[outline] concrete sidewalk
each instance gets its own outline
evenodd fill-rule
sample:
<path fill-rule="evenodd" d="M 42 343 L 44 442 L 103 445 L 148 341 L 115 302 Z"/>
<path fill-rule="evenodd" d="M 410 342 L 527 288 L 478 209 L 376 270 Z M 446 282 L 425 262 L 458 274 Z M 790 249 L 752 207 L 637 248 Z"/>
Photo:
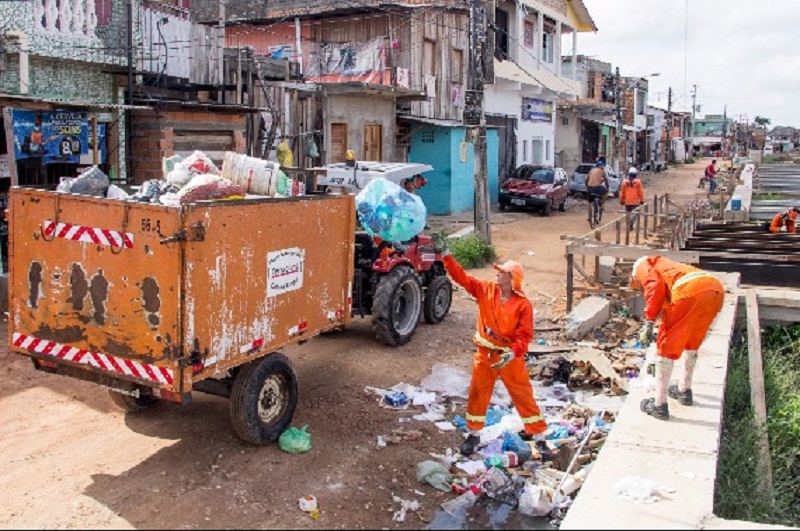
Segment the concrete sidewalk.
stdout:
<path fill-rule="evenodd" d="M 689 408 L 669 399 L 670 419 L 665 422 L 650 417 L 640 411 L 640 400 L 653 396 L 653 391 L 633 386 L 613 428 L 584 484 L 559 529 L 635 529 L 766 528 L 764 524 L 719 519 L 713 515 L 715 484 L 730 340 L 735 324 L 738 294 L 739 274 L 717 274 L 723 280 L 727 291 L 722 310 L 714 322 L 699 352 L 699 359 L 693 379 L 694 405 Z M 620 498 L 615 493 L 615 487 L 625 476 L 640 476 L 665 487 L 657 491 L 662 500 L 649 504 L 640 504 Z M 673 381 L 682 373 L 680 361 L 673 372 Z"/>

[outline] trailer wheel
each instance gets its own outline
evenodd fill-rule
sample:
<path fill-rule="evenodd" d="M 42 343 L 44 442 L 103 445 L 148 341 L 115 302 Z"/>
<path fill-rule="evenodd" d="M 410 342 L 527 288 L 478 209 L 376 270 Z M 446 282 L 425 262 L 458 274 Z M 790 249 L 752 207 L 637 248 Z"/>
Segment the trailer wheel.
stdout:
<path fill-rule="evenodd" d="M 400 346 L 408 343 L 413 336 L 420 317 L 422 304 L 422 289 L 419 277 L 410 267 L 398 266 L 382 277 L 377 287 L 373 298 L 372 315 L 372 323 L 374 334 L 385 344 L 391 346 Z"/>
<path fill-rule="evenodd" d="M 443 321 L 448 313 L 452 302 L 452 282 L 445 276 L 437 276 L 432 280 L 425 293 L 423 313 L 426 322 L 430 324 L 437 324 Z"/>
<path fill-rule="evenodd" d="M 139 395 L 138 397 L 118 392 L 113 390 L 109 390 L 109 395 L 112 401 L 119 407 L 131 413 L 141 413 L 151 409 L 160 403 L 159 399 L 153 396 L 151 388 L 142 386 L 138 386 Z"/>
<path fill-rule="evenodd" d="M 256 445 L 262 445 L 275 441 L 290 424 L 298 402 L 298 380 L 290 362 L 283 354 L 273 353 L 261 359 L 253 361 L 242 367 L 235 378 L 230 398 L 230 414 L 234 431 L 243 441 Z"/>

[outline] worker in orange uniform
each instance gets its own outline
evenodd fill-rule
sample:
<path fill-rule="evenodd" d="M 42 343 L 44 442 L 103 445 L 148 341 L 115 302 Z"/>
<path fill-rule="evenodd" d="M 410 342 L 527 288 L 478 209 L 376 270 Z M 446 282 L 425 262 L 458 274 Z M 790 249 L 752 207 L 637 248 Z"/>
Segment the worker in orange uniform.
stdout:
<path fill-rule="evenodd" d="M 769 231 L 773 233 L 779 233 L 785 225 L 787 233 L 796 233 L 796 221 L 798 214 L 798 207 L 790 207 L 784 212 L 776 214 L 769 227 Z"/>
<path fill-rule="evenodd" d="M 641 410 L 659 420 L 667 420 L 669 416 L 667 396 L 676 399 L 682 405 L 692 405 L 693 399 L 691 387 L 693 373 L 697 360 L 698 350 L 723 303 L 724 289 L 721 283 L 709 273 L 694 267 L 672 261 L 660 256 L 648 256 L 637 259 L 632 270 L 631 287 L 643 291 L 645 299 L 645 323 L 640 334 L 640 341 L 644 347 L 649 345 L 653 338 L 654 321 L 661 315 L 661 324 L 657 339 L 656 384 L 656 397 L 641 401 Z M 669 385 L 674 363 L 683 353 L 684 359 L 683 377 L 679 383 Z"/>
<path fill-rule="evenodd" d="M 508 261 L 501 265 L 493 265 L 497 272 L 496 281 L 483 281 L 469 275 L 447 250 L 441 250 L 437 244 L 437 251 L 442 253 L 446 270 L 455 282 L 463 286 L 468 293 L 477 299 L 479 308 L 476 329 L 473 340 L 477 347 L 475 355 L 467 405 L 467 427 L 469 434 L 461 446 L 461 453 L 467 456 L 472 455 L 480 442 L 480 431 L 485 424 L 487 411 L 496 380 L 500 377 L 507 389 L 524 425 L 524 430 L 518 434 L 525 440 L 536 440 L 544 453 L 544 436 L 547 426 L 541 411 L 535 400 L 532 385 L 525 364 L 525 355 L 533 335 L 533 307 L 522 290 L 524 271 L 521 265 L 514 261 Z"/>
<path fill-rule="evenodd" d="M 627 212 L 634 210 L 645 202 L 642 182 L 637 178 L 638 172 L 635 167 L 631 167 L 628 171 L 628 178 L 621 184 L 619 197 L 620 199 L 620 204 L 625 206 Z M 630 217 L 630 228 L 631 230 L 635 227 L 636 215 Z"/>

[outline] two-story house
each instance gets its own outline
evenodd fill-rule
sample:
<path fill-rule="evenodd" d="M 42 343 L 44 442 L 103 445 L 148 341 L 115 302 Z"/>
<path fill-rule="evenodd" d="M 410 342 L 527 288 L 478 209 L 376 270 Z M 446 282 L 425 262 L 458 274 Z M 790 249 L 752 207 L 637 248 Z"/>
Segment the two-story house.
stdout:
<path fill-rule="evenodd" d="M 526 163 L 552 165 L 556 163 L 557 144 L 556 140 L 557 106 L 560 102 L 577 100 L 585 93 L 582 84 L 572 72 L 569 76 L 562 69 L 562 55 L 570 52 L 573 59 L 577 56 L 577 37 L 580 32 L 598 31 L 596 26 L 582 0 L 498 0 L 496 4 L 494 30 L 495 45 L 494 82 L 486 91 L 486 111 L 490 124 L 511 126 L 516 132 L 511 144 L 502 150 L 506 156 L 500 163 L 507 173 L 518 165 Z M 562 40 L 571 34 L 571 50 L 562 50 Z"/>

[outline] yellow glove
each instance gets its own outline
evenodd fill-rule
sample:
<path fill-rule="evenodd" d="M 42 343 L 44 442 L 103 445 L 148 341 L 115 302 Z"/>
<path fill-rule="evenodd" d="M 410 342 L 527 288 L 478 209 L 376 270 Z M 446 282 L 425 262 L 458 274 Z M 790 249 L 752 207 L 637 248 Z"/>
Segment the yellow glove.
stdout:
<path fill-rule="evenodd" d="M 640 333 L 639 340 L 642 347 L 647 347 L 652 341 L 654 337 L 654 321 L 647 321 L 643 327 Z"/>
<path fill-rule="evenodd" d="M 514 352 L 507 348 L 501 351 L 500 360 L 492 365 L 491 367 L 498 370 L 503 368 L 508 365 L 509 362 L 513 360 L 515 356 Z"/>

